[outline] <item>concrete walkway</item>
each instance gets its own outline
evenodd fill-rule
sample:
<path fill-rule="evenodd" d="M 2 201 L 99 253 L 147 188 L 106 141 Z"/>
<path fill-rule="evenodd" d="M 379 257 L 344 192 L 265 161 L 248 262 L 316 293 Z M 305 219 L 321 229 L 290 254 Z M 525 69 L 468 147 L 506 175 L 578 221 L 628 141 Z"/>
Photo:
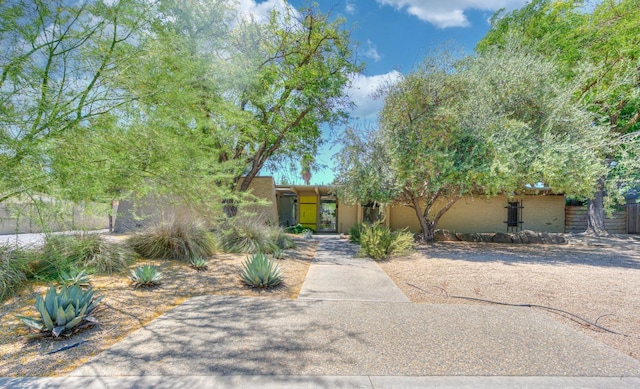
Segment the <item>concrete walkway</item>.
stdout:
<path fill-rule="evenodd" d="M 0 386 L 29 388 L 79 386 L 90 388 L 131 387 L 302 388 L 401 388 L 422 387 L 445 388 L 640 388 L 640 362 L 530 309 L 488 306 L 412 304 L 373 261 L 353 258 L 355 247 L 334 237 L 322 237 L 319 249 L 297 300 L 205 296 L 192 298 L 129 336 L 71 373 L 69 377 L 36 379 L 0 379 Z"/>

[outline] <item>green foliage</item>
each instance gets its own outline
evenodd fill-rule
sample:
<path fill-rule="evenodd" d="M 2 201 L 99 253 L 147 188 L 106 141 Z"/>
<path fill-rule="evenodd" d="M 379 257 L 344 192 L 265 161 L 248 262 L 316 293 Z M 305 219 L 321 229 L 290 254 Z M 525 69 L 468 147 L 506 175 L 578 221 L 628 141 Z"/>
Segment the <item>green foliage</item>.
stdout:
<path fill-rule="evenodd" d="M 74 269 L 84 269 L 99 273 L 110 273 L 124 271 L 132 259 L 132 254 L 127 250 L 118 244 L 107 242 L 98 234 L 77 234 L 71 235 L 51 234 L 46 236 L 44 245 L 41 253 L 35 254 L 39 259 L 34 263 L 33 274 L 36 279 L 54 281 L 58 280 L 63 272 L 67 273 Z"/>
<path fill-rule="evenodd" d="M 282 250 L 297 248 L 295 242 L 290 236 L 289 237 L 281 227 L 271 226 L 267 228 L 268 230 L 269 239 L 274 243 L 276 247 Z"/>
<path fill-rule="evenodd" d="M 69 272 L 61 271 L 60 276 L 60 283 L 64 286 L 69 287 L 75 285 L 81 287 L 90 287 L 90 278 L 86 271 L 82 270 L 79 271 L 75 269 L 71 269 Z"/>
<path fill-rule="evenodd" d="M 226 252 L 235 253 L 272 253 L 278 246 L 272 239 L 272 228 L 264 225 L 258 221 L 246 218 L 237 218 L 221 226 L 218 235 L 220 243 L 221 249 Z"/>
<path fill-rule="evenodd" d="M 95 319 L 89 316 L 95 309 L 103 297 L 94 298 L 94 293 L 92 289 L 84 290 L 75 284 L 69 287 L 63 286 L 58 293 L 55 287 L 51 286 L 44 297 L 37 295 L 36 304 L 36 308 L 40 314 L 40 319 L 22 316 L 16 316 L 26 325 L 38 331 L 57 337 L 66 332 L 71 331 L 85 322 L 92 323 L 96 323 Z"/>
<path fill-rule="evenodd" d="M 206 259 L 200 257 L 196 257 L 191 259 L 190 262 L 191 267 L 192 267 L 198 271 L 204 271 L 208 269 L 207 263 Z"/>
<path fill-rule="evenodd" d="M 196 222 L 181 220 L 177 220 L 171 223 L 166 223 L 155 226 L 136 234 L 129 238 L 128 242 L 135 252 L 144 258 L 155 259 L 175 259 L 188 262 L 193 258 L 202 257 L 206 258 L 215 253 L 217 249 L 217 243 L 213 234 Z"/>
<path fill-rule="evenodd" d="M 155 286 L 159 284 L 162 278 L 162 274 L 159 270 L 155 265 L 141 265 L 131 270 L 130 275 L 134 287 L 138 288 L 151 287 Z"/>
<path fill-rule="evenodd" d="M 26 284 L 29 271 L 29 257 L 25 256 L 22 251 L 5 245 L 6 246 L 0 246 L 0 302 L 13 295 Z"/>
<path fill-rule="evenodd" d="M 387 227 L 376 224 L 371 225 L 362 225 L 361 232 L 360 246 L 361 244 L 360 254 L 368 256 L 376 260 L 386 259 L 390 256 L 405 254 L 413 249 L 414 243 L 413 235 L 405 230 L 397 231 L 392 231 Z"/>
<path fill-rule="evenodd" d="M 361 236 L 361 232 L 363 228 L 363 224 L 357 223 L 357 224 L 349 228 L 349 240 L 351 243 L 360 244 Z"/>
<path fill-rule="evenodd" d="M 296 224 L 298 225 L 287 227 L 285 230 L 286 232 L 294 234 L 301 234 L 308 230 L 314 233 L 316 232 L 313 228 L 305 226 L 301 224 Z"/>
<path fill-rule="evenodd" d="M 259 254 L 254 254 L 246 259 L 243 264 L 243 268 L 241 272 L 241 277 L 244 283 L 252 287 L 259 288 L 268 288 L 277 286 L 282 283 L 282 276 L 280 268 L 277 264 L 264 253 L 257 253 Z"/>
<path fill-rule="evenodd" d="M 284 255 L 284 251 L 280 248 L 275 248 L 272 254 L 274 259 L 282 259 Z"/>

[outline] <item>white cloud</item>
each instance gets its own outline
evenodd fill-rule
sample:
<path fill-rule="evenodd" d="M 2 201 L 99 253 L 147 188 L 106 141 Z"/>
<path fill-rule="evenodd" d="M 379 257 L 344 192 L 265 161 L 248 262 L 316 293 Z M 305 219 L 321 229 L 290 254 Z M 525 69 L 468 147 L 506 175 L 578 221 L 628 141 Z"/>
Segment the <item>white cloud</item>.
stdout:
<path fill-rule="evenodd" d="M 259 3 L 254 0 L 238 0 L 237 2 L 236 9 L 239 17 L 247 19 L 251 18 L 260 23 L 266 23 L 269 19 L 271 11 L 275 9 L 281 13 L 288 9 L 293 10 L 294 8 L 284 0 L 269 0 Z"/>
<path fill-rule="evenodd" d="M 356 8 L 355 4 L 349 1 L 346 1 L 345 8 L 345 12 L 348 14 L 355 14 L 356 10 Z"/>
<path fill-rule="evenodd" d="M 367 41 L 367 50 L 364 54 L 365 57 L 368 58 L 372 59 L 374 62 L 378 62 L 382 57 L 378 52 L 376 47 L 374 43 L 372 41 L 368 40 Z"/>
<path fill-rule="evenodd" d="M 383 98 L 374 98 L 374 96 L 379 89 L 385 85 L 392 84 L 400 80 L 402 76 L 398 71 L 395 70 L 385 74 L 369 76 L 358 74 L 353 76 L 351 88 L 348 90 L 348 94 L 357 107 L 351 112 L 355 116 L 364 119 L 375 119 L 384 104 Z"/>
<path fill-rule="evenodd" d="M 439 28 L 458 27 L 466 27 L 470 25 L 469 21 L 464 12 L 468 10 L 495 11 L 501 8 L 514 9 L 525 5 L 528 0 L 449 0 L 445 1 L 439 0 L 376 0 L 379 4 L 392 6 L 398 10 L 404 10 L 411 15 L 418 17 L 419 19 L 432 24 Z"/>

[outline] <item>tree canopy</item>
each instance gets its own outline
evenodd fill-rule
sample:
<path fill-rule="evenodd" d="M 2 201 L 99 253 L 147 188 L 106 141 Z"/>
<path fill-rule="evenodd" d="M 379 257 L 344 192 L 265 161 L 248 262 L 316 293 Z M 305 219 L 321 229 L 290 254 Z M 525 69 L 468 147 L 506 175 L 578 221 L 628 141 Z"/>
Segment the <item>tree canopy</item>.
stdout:
<path fill-rule="evenodd" d="M 503 47 L 463 60 L 446 60 L 449 56 L 440 54 L 426 59 L 423 65 L 397 83 L 388 87 L 378 128 L 369 140 L 361 139 L 352 132 L 346 147 L 339 155 L 338 183 L 345 198 L 355 201 L 399 202 L 414 209 L 421 226 L 423 239 L 431 240 L 438 221 L 457 200 L 466 195 L 519 194 L 541 182 L 557 190 L 575 194 L 587 194 L 603 168 L 596 158 L 600 146 L 606 144 L 601 127 L 592 123 L 590 112 L 572 103 L 574 88 L 559 78 L 556 64 L 510 41 Z"/>

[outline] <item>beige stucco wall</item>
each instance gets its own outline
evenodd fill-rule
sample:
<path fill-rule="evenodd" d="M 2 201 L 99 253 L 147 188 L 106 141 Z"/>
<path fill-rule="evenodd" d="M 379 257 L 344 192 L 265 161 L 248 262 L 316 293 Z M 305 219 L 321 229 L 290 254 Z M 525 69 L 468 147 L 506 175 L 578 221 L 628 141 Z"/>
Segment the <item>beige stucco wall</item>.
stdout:
<path fill-rule="evenodd" d="M 278 223 L 278 212 L 277 208 L 275 184 L 274 179 L 269 176 L 257 176 L 251 182 L 248 191 L 255 196 L 266 201 L 266 205 L 252 205 L 245 207 L 248 211 L 256 214 L 257 216 L 266 218 L 271 222 L 277 225 Z"/>
<path fill-rule="evenodd" d="M 481 232 L 506 232 L 507 209 L 505 208 L 509 200 L 505 195 L 490 198 L 482 197 L 466 197 L 457 201 L 442 217 L 437 227 L 455 232 L 464 232 L 468 233 Z M 531 195 L 511 199 L 511 201 L 522 201 L 522 229 L 550 232 L 564 232 L 564 211 L 565 201 L 564 196 L 548 195 Z M 420 227 L 415 212 L 412 208 L 396 204 L 389 209 L 389 225 L 393 230 L 408 227 L 411 232 L 420 232 Z M 442 203 L 436 204 L 436 208 L 440 209 Z"/>
<path fill-rule="evenodd" d="M 338 199 L 337 218 L 338 233 L 343 233 L 347 234 L 352 226 L 358 223 L 358 212 L 359 206 L 353 205 L 348 205 L 341 203 Z"/>

